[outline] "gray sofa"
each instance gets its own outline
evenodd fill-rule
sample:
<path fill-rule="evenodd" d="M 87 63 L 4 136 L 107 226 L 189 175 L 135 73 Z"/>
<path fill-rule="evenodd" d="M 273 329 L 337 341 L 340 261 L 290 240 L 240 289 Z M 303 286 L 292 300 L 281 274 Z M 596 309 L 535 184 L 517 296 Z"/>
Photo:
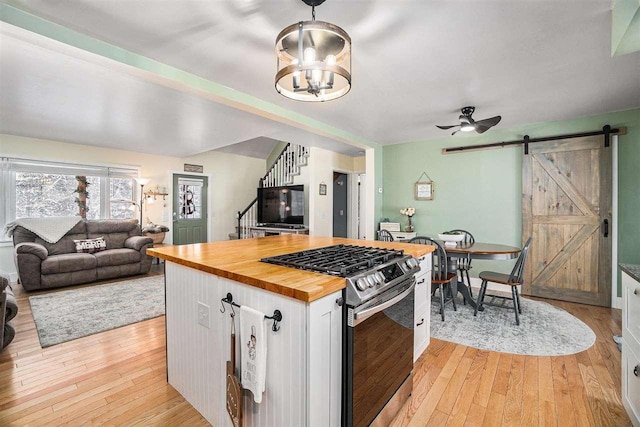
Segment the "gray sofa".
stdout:
<path fill-rule="evenodd" d="M 136 220 L 86 220 L 78 223 L 61 239 L 52 245 L 25 228 L 18 226 L 13 233 L 15 263 L 22 286 L 28 291 L 53 288 L 131 275 L 149 273 L 152 259 L 145 251 L 154 244 L 150 237 L 143 237 Z M 106 243 L 106 250 L 93 253 L 77 253 L 74 240 L 90 239 L 102 236 Z"/>

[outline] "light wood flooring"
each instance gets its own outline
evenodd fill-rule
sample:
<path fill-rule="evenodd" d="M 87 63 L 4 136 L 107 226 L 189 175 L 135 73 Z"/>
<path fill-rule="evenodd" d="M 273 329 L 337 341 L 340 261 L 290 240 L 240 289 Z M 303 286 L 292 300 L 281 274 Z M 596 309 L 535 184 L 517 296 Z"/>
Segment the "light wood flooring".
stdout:
<path fill-rule="evenodd" d="M 482 425 L 487 426 L 511 425 L 606 426 L 630 426 L 620 400 L 620 354 L 610 336 L 621 333 L 620 311 L 554 301 L 550 301 L 580 318 L 596 332 L 597 342 L 591 349 L 575 355 L 559 357 L 520 356 L 479 350 L 434 339 L 414 368 L 414 393 L 393 422 L 394 426 Z M 17 329 L 16 340 L 0 354 L 0 426 L 50 425 L 137 425 L 196 426 L 209 424 L 166 381 L 164 316 L 43 349 L 40 345 L 28 301 L 28 296 L 19 285 L 14 285 L 20 312 L 12 322 Z"/>

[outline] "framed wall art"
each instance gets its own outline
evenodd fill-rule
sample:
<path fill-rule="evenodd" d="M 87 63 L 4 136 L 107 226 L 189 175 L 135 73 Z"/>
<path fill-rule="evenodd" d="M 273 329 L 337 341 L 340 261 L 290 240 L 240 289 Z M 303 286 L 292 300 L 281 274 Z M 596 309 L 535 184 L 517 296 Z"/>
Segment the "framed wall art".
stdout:
<path fill-rule="evenodd" d="M 414 196 L 415 200 L 433 200 L 434 196 L 434 183 L 428 175 L 424 171 L 422 174 L 414 185 Z M 420 181 L 424 175 L 428 180 Z"/>

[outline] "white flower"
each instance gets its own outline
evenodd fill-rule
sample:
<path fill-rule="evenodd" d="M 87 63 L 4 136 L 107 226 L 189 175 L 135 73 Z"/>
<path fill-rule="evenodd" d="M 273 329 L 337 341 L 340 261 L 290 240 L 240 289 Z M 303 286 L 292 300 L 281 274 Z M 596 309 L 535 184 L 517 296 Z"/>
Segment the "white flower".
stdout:
<path fill-rule="evenodd" d="M 415 214 L 415 208 L 411 207 L 407 208 L 405 208 L 400 210 L 400 212 L 401 214 L 406 216 L 411 217 Z"/>

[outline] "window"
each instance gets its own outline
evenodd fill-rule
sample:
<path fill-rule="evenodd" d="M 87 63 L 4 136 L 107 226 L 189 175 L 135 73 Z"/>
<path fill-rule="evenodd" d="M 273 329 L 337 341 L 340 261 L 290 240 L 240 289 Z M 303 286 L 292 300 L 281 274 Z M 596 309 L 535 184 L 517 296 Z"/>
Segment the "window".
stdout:
<path fill-rule="evenodd" d="M 64 175 L 30 172 L 16 172 L 15 177 L 15 218 L 30 217 L 73 216 L 78 215 L 79 207 L 76 201 L 78 182 L 75 175 Z M 90 195 L 86 200 L 87 207 L 86 218 L 91 219 L 100 219 L 100 177 L 87 177 L 88 189 Z"/>
<path fill-rule="evenodd" d="M 134 200 L 134 186 L 133 179 L 129 178 L 111 178 L 109 183 L 110 193 L 110 218 L 119 219 L 123 219 L 134 218 L 135 205 L 126 201 Z"/>
<path fill-rule="evenodd" d="M 178 181 L 178 189 L 179 211 L 180 219 L 201 219 L 202 211 L 202 196 L 203 180 L 198 179 L 186 178 L 180 177 Z"/>
<path fill-rule="evenodd" d="M 7 158 L 0 158 L 0 192 L 5 202 L 4 207 L 0 208 L 0 227 L 16 218 L 29 217 L 73 216 L 79 214 L 81 206 L 86 208 L 85 214 L 87 219 L 114 218 L 123 219 L 135 217 L 135 187 L 134 179 L 138 174 L 137 170 L 33 161 Z M 0 235 L 0 240 L 8 240 L 7 236 Z"/>

